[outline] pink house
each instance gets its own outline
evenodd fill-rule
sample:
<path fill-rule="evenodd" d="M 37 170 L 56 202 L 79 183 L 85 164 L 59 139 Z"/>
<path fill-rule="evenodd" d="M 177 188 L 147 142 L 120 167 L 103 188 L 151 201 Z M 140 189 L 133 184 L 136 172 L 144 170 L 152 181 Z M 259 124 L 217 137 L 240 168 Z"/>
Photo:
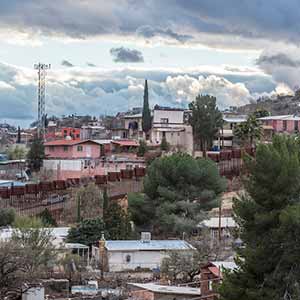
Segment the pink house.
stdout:
<path fill-rule="evenodd" d="M 90 159 L 95 159 L 99 158 L 104 155 L 107 149 L 105 149 L 105 145 L 99 143 L 95 141 L 89 140 L 82 141 L 70 140 L 57 140 L 44 143 L 46 157 L 52 159 L 77 159 L 81 158 Z"/>
<path fill-rule="evenodd" d="M 270 126 L 272 127 L 275 133 L 277 133 L 284 132 L 292 134 L 291 133 L 299 132 L 300 126 L 300 118 L 299 116 L 289 115 L 283 115 L 279 116 L 269 116 L 261 118 L 259 119 L 262 121 L 263 125 Z"/>

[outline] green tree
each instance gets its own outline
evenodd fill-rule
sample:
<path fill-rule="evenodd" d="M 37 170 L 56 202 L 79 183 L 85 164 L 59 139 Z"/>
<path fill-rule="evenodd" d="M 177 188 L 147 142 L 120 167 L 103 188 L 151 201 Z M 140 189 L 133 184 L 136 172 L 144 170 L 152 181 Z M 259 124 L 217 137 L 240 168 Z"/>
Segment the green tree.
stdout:
<path fill-rule="evenodd" d="M 142 116 L 142 128 L 144 132 L 146 135 L 146 139 L 148 139 L 149 131 L 151 130 L 152 124 L 151 114 L 149 106 L 148 85 L 147 80 L 145 80 L 144 95 L 143 109 Z"/>
<path fill-rule="evenodd" d="M 68 242 L 73 243 L 80 243 L 89 246 L 91 246 L 97 243 L 101 238 L 102 233 L 105 231 L 105 227 L 104 223 L 102 219 L 98 217 L 99 218 L 87 219 L 83 220 L 76 226 L 71 228 L 70 230 L 67 238 Z"/>
<path fill-rule="evenodd" d="M 43 225 L 43 226 L 47 227 L 51 226 L 56 227 L 57 225 L 57 223 L 55 219 L 47 208 L 45 209 L 39 214 L 39 218 L 40 218 Z"/>
<path fill-rule="evenodd" d="M 271 114 L 265 109 L 261 108 L 257 108 L 253 114 L 256 118 L 260 118 L 269 116 Z"/>
<path fill-rule="evenodd" d="M 32 143 L 31 143 L 29 151 L 27 155 L 31 169 L 36 170 L 34 171 L 39 171 L 42 165 L 43 160 L 45 157 L 45 153 L 43 140 L 41 138 L 35 137 L 37 138 L 34 138 Z"/>
<path fill-rule="evenodd" d="M 9 226 L 13 224 L 15 220 L 15 215 L 16 217 L 15 210 L 12 208 L 3 208 L 5 209 L 0 209 L 0 227 L 5 226 Z"/>
<path fill-rule="evenodd" d="M 245 184 L 247 192 L 244 196 L 234 201 L 234 212 L 240 228 L 240 236 L 244 244 L 242 248 L 238 250 L 238 255 L 236 261 L 238 268 L 232 272 L 226 272 L 220 290 L 221 300 L 250 300 L 263 299 L 267 300 L 292 299 L 299 299 L 300 260 L 299 255 L 300 243 L 299 239 L 300 227 L 300 153 L 298 144 L 292 137 L 275 136 L 272 144 L 266 145 L 259 144 L 256 154 L 256 159 L 247 158 L 246 165 L 249 172 L 249 176 Z"/>
<path fill-rule="evenodd" d="M 195 159 L 186 154 L 181 153 L 177 153 L 170 156 L 159 158 L 152 162 L 148 169 L 144 182 L 145 201 L 152 209 L 149 213 L 149 217 L 152 221 L 152 224 L 157 231 L 164 234 L 168 234 L 181 235 L 183 231 L 187 233 L 191 232 L 203 217 L 204 212 L 210 209 L 218 204 L 218 197 L 224 190 L 226 185 L 224 179 L 220 177 L 217 167 L 211 160 L 203 159 Z"/>
<path fill-rule="evenodd" d="M 139 142 L 139 146 L 138 149 L 137 154 L 139 157 L 143 157 L 148 150 L 148 148 L 146 142 L 144 140 L 140 140 Z"/>
<path fill-rule="evenodd" d="M 131 228 L 130 219 L 127 213 L 120 206 L 117 202 L 113 201 L 112 201 L 109 206 L 107 211 L 104 216 L 105 227 L 108 233 L 110 239 L 115 240 L 124 240 L 129 238 L 131 234 Z"/>
<path fill-rule="evenodd" d="M 150 201 L 146 201 L 145 196 L 144 194 L 138 193 L 129 193 L 128 195 L 128 199 L 129 213 L 131 217 L 131 218 L 135 225 L 142 228 L 146 228 L 151 222 L 151 216 L 153 213 L 153 208 Z"/>
<path fill-rule="evenodd" d="M 169 143 L 167 141 L 165 136 L 163 136 L 160 146 L 160 149 L 163 151 L 169 151 L 170 147 Z"/>
<path fill-rule="evenodd" d="M 251 115 L 247 118 L 246 122 L 243 122 L 237 125 L 234 129 L 234 135 L 240 140 L 243 145 L 247 145 L 248 144 L 252 147 L 255 141 L 260 139 L 262 135 L 262 129 L 261 125 L 259 121 L 253 113 L 252 115 Z"/>
<path fill-rule="evenodd" d="M 212 96 L 208 95 L 198 95 L 195 100 L 189 104 L 189 109 L 191 110 L 191 114 L 189 120 L 190 125 L 193 127 L 193 132 L 195 140 L 200 146 L 201 151 L 205 151 L 212 146 L 213 139 L 219 134 L 219 131 L 222 126 L 222 114 L 219 110 L 216 103 L 216 98 Z"/>

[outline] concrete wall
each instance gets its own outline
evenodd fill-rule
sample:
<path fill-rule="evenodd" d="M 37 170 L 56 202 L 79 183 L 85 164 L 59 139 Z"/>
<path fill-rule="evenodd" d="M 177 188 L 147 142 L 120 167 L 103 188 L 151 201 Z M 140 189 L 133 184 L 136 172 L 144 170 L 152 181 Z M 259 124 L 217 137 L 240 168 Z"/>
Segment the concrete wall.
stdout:
<path fill-rule="evenodd" d="M 78 178 L 88 176 L 103 175 L 107 175 L 108 172 L 115 171 L 120 171 L 121 169 L 125 169 L 131 166 L 133 169 L 135 166 L 140 167 L 145 167 L 145 161 L 126 161 L 117 163 L 112 161 L 108 162 L 104 162 L 99 159 L 94 160 L 76 159 L 48 159 L 43 161 L 43 168 L 46 170 L 50 170 L 54 171 L 55 179 L 60 179 L 64 180 L 68 178 Z"/>
<path fill-rule="evenodd" d="M 181 150 L 191 154 L 193 153 L 193 134 L 192 127 L 187 125 L 184 125 L 179 128 L 182 128 L 182 131 L 165 131 L 165 136 L 167 141 L 170 145 L 172 147 L 178 148 L 178 150 Z M 151 139 L 153 143 L 160 144 L 162 140 L 163 136 L 163 128 L 153 128 L 152 131 L 151 135 Z"/>
<path fill-rule="evenodd" d="M 169 124 L 183 124 L 183 121 L 184 111 L 176 110 L 154 110 L 153 119 L 154 127 L 155 125 L 155 123 L 161 123 L 161 119 L 163 118 L 167 118 L 169 122 Z"/>

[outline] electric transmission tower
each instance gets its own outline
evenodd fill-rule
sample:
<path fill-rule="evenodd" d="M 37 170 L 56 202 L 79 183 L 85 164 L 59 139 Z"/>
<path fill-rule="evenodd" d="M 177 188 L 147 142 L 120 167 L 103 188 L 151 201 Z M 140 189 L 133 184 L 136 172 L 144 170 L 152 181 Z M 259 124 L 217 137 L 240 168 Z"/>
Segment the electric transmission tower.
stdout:
<path fill-rule="evenodd" d="M 34 65 L 34 68 L 37 70 L 38 74 L 38 125 L 37 127 L 38 131 L 38 135 L 40 138 L 44 138 L 45 130 L 45 116 L 46 118 L 45 111 L 45 96 L 46 76 L 46 71 L 51 68 L 51 64 L 45 64 L 39 63 Z"/>

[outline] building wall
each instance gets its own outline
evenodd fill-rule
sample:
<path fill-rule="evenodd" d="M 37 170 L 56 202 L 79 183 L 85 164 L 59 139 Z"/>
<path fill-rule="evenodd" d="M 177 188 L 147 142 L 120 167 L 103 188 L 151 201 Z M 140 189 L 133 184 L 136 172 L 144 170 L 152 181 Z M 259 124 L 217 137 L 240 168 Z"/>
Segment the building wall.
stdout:
<path fill-rule="evenodd" d="M 167 141 L 170 145 L 172 147 L 178 148 L 178 149 L 186 152 L 192 155 L 193 151 L 193 134 L 192 127 L 187 125 L 184 125 L 180 127 L 184 130 L 182 131 L 165 131 L 165 136 Z M 152 131 L 151 135 L 151 139 L 153 143 L 160 144 L 162 140 L 163 136 L 163 128 L 153 128 Z"/>
<path fill-rule="evenodd" d="M 45 146 L 45 153 L 48 158 L 100 158 L 101 154 L 101 149 L 100 145 L 92 143 L 81 143 L 83 144 L 76 145 L 72 145 L 64 146 L 60 145 L 54 146 Z M 82 151 L 78 151 L 78 146 L 82 146 Z"/>
<path fill-rule="evenodd" d="M 161 123 L 161 119 L 167 118 L 169 122 L 169 124 L 183 124 L 183 121 L 184 111 L 176 110 L 154 110 L 153 119 L 154 127 L 155 125 L 155 123 Z"/>
<path fill-rule="evenodd" d="M 143 161 L 137 162 L 139 161 L 126 161 L 117 163 L 112 161 L 110 162 L 104 162 L 99 159 L 94 160 L 76 159 L 47 159 L 43 161 L 43 168 L 46 170 L 50 170 L 54 172 L 53 176 L 57 179 L 65 180 L 69 178 L 78 178 L 90 176 L 101 175 L 105 175 L 109 172 L 117 171 L 118 173 L 121 169 L 125 169 L 130 167 L 134 168 L 136 166 L 141 167 L 145 167 L 145 162 Z"/>
<path fill-rule="evenodd" d="M 118 272 L 126 270 L 135 270 L 137 267 L 153 269 L 155 268 L 159 268 L 161 264 L 163 258 L 167 256 L 167 253 L 163 251 L 108 251 L 108 264 L 110 272 Z M 130 262 L 126 261 L 127 256 L 130 256 Z"/>

